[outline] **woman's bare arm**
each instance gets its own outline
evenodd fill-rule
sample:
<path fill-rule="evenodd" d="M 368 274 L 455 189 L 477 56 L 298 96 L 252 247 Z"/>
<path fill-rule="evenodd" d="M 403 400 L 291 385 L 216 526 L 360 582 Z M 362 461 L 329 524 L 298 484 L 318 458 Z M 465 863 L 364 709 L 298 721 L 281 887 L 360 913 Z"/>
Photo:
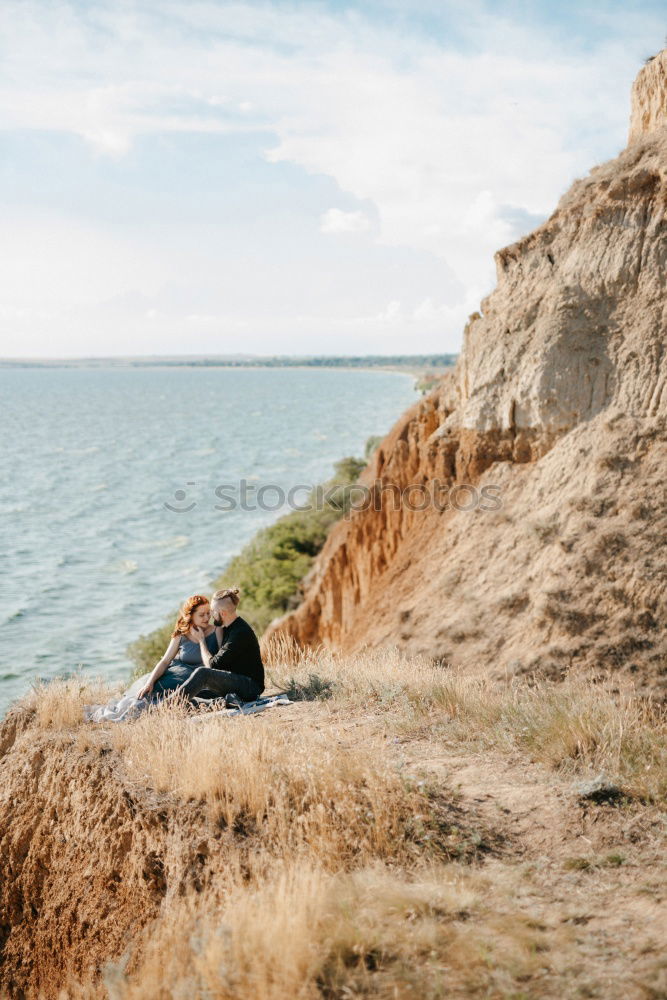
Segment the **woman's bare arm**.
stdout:
<path fill-rule="evenodd" d="M 175 656 L 180 644 L 180 636 L 172 637 L 164 654 L 153 669 L 150 676 L 138 694 L 137 698 L 141 698 L 151 692 L 155 682 L 163 675 L 168 665 Z"/>

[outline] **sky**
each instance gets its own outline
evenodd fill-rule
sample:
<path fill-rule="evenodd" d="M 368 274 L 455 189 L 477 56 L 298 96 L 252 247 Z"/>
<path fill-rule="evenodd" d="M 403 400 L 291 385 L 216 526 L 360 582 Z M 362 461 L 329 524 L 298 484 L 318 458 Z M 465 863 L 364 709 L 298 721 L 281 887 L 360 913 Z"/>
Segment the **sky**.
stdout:
<path fill-rule="evenodd" d="M 263 2 L 2 0 L 0 7 L 0 357 L 45 357 L 176 354 L 400 354 L 457 352 L 466 318 L 495 286 L 494 252 L 543 223 L 574 179 L 619 153 L 626 144 L 632 83 L 644 60 L 664 47 L 667 18 L 663 1 L 396 0 Z"/>

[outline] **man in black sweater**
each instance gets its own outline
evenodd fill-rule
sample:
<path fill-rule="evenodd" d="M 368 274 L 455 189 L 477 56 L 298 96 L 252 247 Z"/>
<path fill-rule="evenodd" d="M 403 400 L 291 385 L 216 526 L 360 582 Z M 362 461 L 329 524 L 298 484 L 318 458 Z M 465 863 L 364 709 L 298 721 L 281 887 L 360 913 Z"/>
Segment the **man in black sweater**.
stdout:
<path fill-rule="evenodd" d="M 184 694 L 190 699 L 205 690 L 219 696 L 234 693 L 243 701 L 254 701 L 260 696 L 264 688 L 264 669 L 258 639 L 250 624 L 239 616 L 236 609 L 239 599 L 238 587 L 215 592 L 210 600 L 214 624 L 218 627 L 222 625 L 222 641 L 217 653 L 211 654 L 206 645 L 202 629 L 199 635 L 200 647 L 204 666 L 197 668 L 175 693 Z"/>

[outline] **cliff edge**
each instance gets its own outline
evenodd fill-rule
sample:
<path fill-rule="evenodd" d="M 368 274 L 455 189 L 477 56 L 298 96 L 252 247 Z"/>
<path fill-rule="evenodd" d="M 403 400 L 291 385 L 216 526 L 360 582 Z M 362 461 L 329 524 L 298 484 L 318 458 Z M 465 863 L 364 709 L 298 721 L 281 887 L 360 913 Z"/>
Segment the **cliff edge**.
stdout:
<path fill-rule="evenodd" d="M 555 678 L 572 669 L 628 672 L 650 691 L 665 690 L 667 600 L 665 470 L 667 459 L 666 279 L 667 271 L 667 49 L 642 68 L 633 89 L 632 142 L 619 156 L 574 182 L 549 219 L 532 233 L 495 253 L 497 286 L 468 321 L 457 368 L 430 395 L 406 412 L 381 444 L 361 480 L 368 496 L 347 521 L 337 524 L 304 584 L 302 604 L 271 627 L 270 635 L 288 634 L 304 645 L 322 643 L 352 651 L 369 644 L 396 644 L 406 650 L 500 674 L 540 673 Z"/>

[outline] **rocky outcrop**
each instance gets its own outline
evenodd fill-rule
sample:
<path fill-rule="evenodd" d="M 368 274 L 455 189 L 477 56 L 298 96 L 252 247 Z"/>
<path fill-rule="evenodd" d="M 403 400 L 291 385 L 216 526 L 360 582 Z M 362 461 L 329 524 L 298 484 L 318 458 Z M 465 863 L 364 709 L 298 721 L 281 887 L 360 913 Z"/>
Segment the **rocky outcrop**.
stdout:
<path fill-rule="evenodd" d="M 637 77 L 632 89 L 632 106 L 629 136 L 629 144 L 640 141 L 643 137 L 667 126 L 667 50 L 663 50 L 648 61 Z"/>
<path fill-rule="evenodd" d="M 442 659 L 504 673 L 540 670 L 556 677 L 571 668 L 628 671 L 654 689 L 663 685 L 667 668 L 667 583 L 665 490 L 662 483 L 667 455 L 667 130 L 660 129 L 654 81 L 667 53 L 662 53 L 641 72 L 635 90 L 652 109 L 643 138 L 572 185 L 551 217 L 531 234 L 496 253 L 497 286 L 466 324 L 462 354 L 454 372 L 403 416 L 382 443 L 362 479 L 366 490 L 351 517 L 335 526 L 303 586 L 303 601 L 297 609 L 273 624 L 270 634 L 287 633 L 306 645 L 321 642 L 353 650 L 367 643 L 392 643 Z"/>

